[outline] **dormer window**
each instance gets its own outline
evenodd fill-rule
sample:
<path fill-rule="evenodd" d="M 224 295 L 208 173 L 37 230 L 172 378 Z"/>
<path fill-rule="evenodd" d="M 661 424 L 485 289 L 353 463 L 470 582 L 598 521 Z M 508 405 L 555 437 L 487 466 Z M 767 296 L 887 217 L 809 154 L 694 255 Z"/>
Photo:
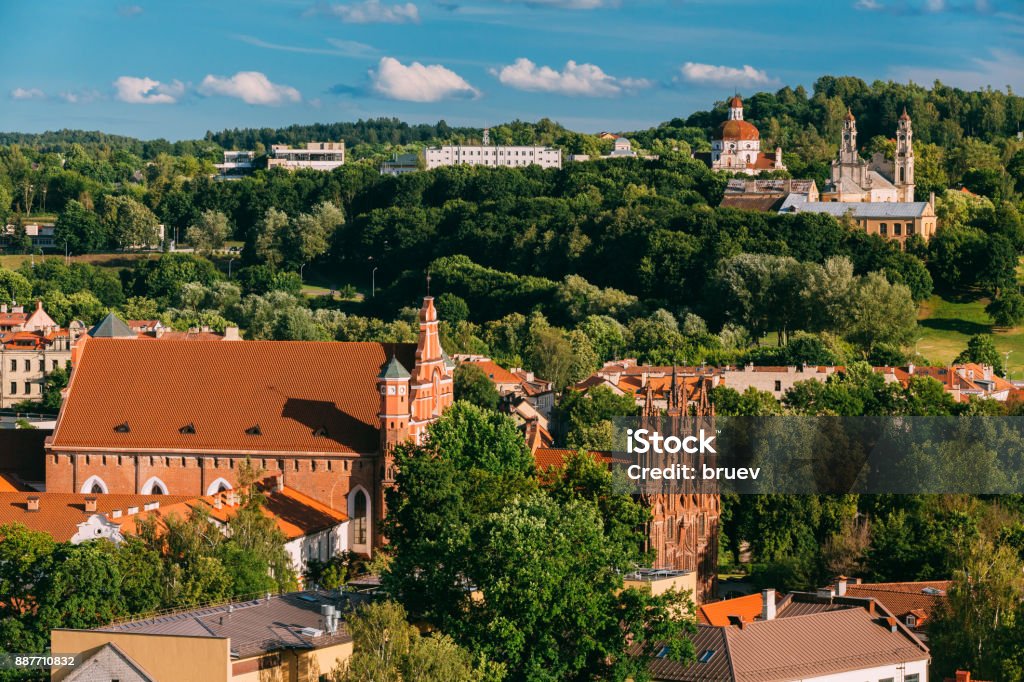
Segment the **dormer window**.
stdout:
<path fill-rule="evenodd" d="M 248 435 L 253 436 L 257 436 L 262 435 L 261 429 L 258 424 L 253 426 L 246 429 L 245 432 Z"/>
<path fill-rule="evenodd" d="M 328 435 L 326 427 L 321 426 L 313 431 L 313 435 L 317 437 L 325 437 Z"/>
<path fill-rule="evenodd" d="M 189 423 L 179 428 L 179 433 L 182 435 L 195 435 L 196 431 L 193 423 Z"/>
<path fill-rule="evenodd" d="M 113 430 L 117 433 L 129 433 L 131 430 L 129 425 L 127 421 L 122 423 L 115 426 Z"/>

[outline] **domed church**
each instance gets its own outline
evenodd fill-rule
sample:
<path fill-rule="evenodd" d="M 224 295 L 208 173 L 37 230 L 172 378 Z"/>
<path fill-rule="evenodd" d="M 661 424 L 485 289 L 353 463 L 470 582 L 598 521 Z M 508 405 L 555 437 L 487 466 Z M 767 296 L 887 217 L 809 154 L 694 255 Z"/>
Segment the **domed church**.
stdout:
<path fill-rule="evenodd" d="M 730 101 L 728 119 L 720 124 L 713 140 L 710 156 L 710 165 L 712 169 L 755 175 L 765 171 L 784 170 L 781 147 L 776 147 L 774 153 L 765 153 L 761 151 L 760 133 L 756 126 L 744 120 L 742 99 L 735 95 Z"/>

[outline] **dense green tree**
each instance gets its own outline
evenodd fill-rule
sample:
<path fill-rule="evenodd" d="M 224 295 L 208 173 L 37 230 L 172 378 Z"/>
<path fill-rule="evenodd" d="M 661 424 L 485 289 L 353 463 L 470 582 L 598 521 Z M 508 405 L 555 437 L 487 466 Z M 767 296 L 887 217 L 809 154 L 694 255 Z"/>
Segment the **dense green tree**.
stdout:
<path fill-rule="evenodd" d="M 1005 371 L 1002 356 L 995 347 L 994 337 L 989 334 L 979 334 L 971 337 L 968 341 L 967 347 L 955 358 L 954 363 L 963 363 L 968 362 L 991 366 L 998 375 L 1004 375 Z"/>
<path fill-rule="evenodd" d="M 197 253 L 207 255 L 216 250 L 222 248 L 226 239 L 230 236 L 231 232 L 227 216 L 220 211 L 206 210 L 201 213 L 194 222 L 189 225 L 185 233 L 185 240 L 194 248 Z"/>
<path fill-rule="evenodd" d="M 484 370 L 474 363 L 462 363 L 454 371 L 454 396 L 456 400 L 463 400 L 480 407 L 493 410 L 497 408 L 499 397 L 498 391 Z"/>

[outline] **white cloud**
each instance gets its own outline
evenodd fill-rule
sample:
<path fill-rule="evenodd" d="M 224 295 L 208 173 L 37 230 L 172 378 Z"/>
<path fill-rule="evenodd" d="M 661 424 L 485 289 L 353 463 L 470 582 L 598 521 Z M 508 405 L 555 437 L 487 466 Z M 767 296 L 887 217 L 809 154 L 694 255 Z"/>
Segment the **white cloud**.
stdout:
<path fill-rule="evenodd" d="M 44 92 L 37 88 L 30 88 L 28 89 L 19 87 L 14 89 L 10 93 L 10 97 L 15 100 L 21 100 L 44 99 L 46 96 Z"/>
<path fill-rule="evenodd" d="M 120 5 L 117 9 L 118 14 L 123 17 L 130 17 L 138 15 L 143 12 L 143 8 L 136 4 L 129 4 L 125 5 Z"/>
<path fill-rule="evenodd" d="M 321 2 L 314 5 L 306 11 L 306 15 L 324 15 L 336 17 L 347 23 L 365 24 L 372 23 L 419 23 L 419 14 L 417 6 L 411 2 L 388 5 L 379 0 L 363 0 L 359 2 L 354 2 L 346 4 L 334 4 Z"/>
<path fill-rule="evenodd" d="M 740 68 L 725 66 L 688 62 L 680 67 L 680 73 L 677 79 L 692 83 L 720 86 L 724 87 L 729 86 L 733 87 L 746 86 L 772 85 L 777 83 L 776 79 L 769 77 L 765 71 L 756 69 L 748 64 Z"/>
<path fill-rule="evenodd" d="M 243 71 L 228 77 L 209 75 L 205 77 L 199 87 L 199 93 L 210 96 L 217 95 L 238 98 L 249 104 L 274 105 L 290 102 L 297 102 L 301 100 L 301 93 L 296 89 L 287 85 L 277 84 L 270 81 L 264 73 L 253 71 Z"/>
<path fill-rule="evenodd" d="M 618 0 L 504 0 L 507 2 L 517 2 L 534 7 L 548 7 L 564 9 L 581 10 L 589 10 L 607 7 L 616 6 L 619 4 Z"/>
<path fill-rule="evenodd" d="M 934 14 L 946 12 L 975 13 L 987 14 L 992 12 L 992 4 L 990 0 L 856 0 L 853 5 L 857 10 L 884 12 L 907 15 Z"/>
<path fill-rule="evenodd" d="M 115 88 L 117 98 L 124 102 L 135 104 L 173 104 L 184 94 L 185 88 L 184 84 L 177 80 L 165 83 L 146 77 L 120 76 L 113 84 Z"/>
<path fill-rule="evenodd" d="M 328 48 L 318 47 L 307 45 L 289 45 L 269 42 L 249 35 L 234 35 L 233 38 L 241 42 L 260 48 L 280 51 L 331 56 L 360 58 L 373 56 L 380 51 L 370 45 L 354 41 L 329 38 L 325 41 L 334 47 Z"/>
<path fill-rule="evenodd" d="M 89 103 L 103 98 L 103 94 L 96 90 L 84 89 L 75 91 L 63 91 L 58 93 L 57 97 L 69 103 L 74 104 Z"/>
<path fill-rule="evenodd" d="M 413 62 L 407 66 L 392 57 L 385 57 L 380 60 L 376 71 L 371 70 L 370 74 L 374 90 L 380 94 L 392 99 L 416 102 L 433 102 L 452 97 L 476 97 L 480 93 L 460 76 L 442 65 L 425 65 L 418 62 Z"/>
<path fill-rule="evenodd" d="M 614 97 L 626 90 L 640 89 L 651 85 L 650 81 L 643 79 L 619 79 L 604 72 L 600 67 L 590 63 L 579 64 L 571 59 L 560 72 L 548 66 L 538 66 L 529 59 L 519 58 L 512 64 L 490 71 L 504 85 L 521 90 L 561 94 L 572 96 L 605 97 Z"/>

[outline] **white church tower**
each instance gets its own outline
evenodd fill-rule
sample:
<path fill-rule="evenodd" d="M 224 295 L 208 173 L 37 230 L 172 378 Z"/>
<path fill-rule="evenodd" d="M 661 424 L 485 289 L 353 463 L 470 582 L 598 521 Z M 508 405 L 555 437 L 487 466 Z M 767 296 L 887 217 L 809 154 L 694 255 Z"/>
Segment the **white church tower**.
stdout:
<path fill-rule="evenodd" d="M 898 201 L 905 202 L 913 202 L 915 186 L 914 173 L 914 153 L 912 143 L 913 136 L 911 119 L 905 108 L 899 118 L 896 137 L 896 147 L 894 163 L 894 181 L 898 194 Z"/>

